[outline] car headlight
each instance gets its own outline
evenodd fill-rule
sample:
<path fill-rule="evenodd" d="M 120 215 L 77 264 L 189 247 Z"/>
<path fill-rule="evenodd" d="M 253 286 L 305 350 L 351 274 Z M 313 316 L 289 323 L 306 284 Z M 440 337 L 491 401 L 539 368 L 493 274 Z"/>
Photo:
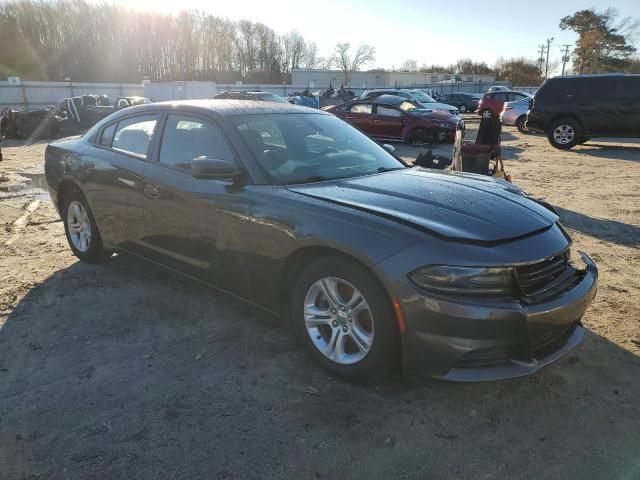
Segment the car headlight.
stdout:
<path fill-rule="evenodd" d="M 440 293 L 455 293 L 501 295 L 510 294 L 514 289 L 514 277 L 512 268 L 498 267 L 463 267 L 439 265 L 433 265 L 420 268 L 410 273 L 409 277 L 418 287 Z"/>

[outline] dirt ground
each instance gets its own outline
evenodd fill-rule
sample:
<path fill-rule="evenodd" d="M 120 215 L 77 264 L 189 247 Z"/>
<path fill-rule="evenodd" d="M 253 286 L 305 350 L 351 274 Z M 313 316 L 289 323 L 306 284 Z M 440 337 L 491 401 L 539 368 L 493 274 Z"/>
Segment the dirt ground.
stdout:
<path fill-rule="evenodd" d="M 41 180 L 17 175 L 41 173 L 45 144 L 2 143 L 5 159 L 0 165 L 0 462 L 0 479 L 52 478 L 57 479 L 125 478 L 230 479 L 637 479 L 640 472 L 640 143 L 593 141 L 564 153 L 550 147 L 545 138 L 507 129 L 503 134 L 504 158 L 516 184 L 557 207 L 578 248 L 586 250 L 600 267 L 600 286 L 596 300 L 583 320 L 588 332 L 583 344 L 567 357 L 530 377 L 494 383 L 460 384 L 396 375 L 371 385 L 354 385 L 330 378 L 310 362 L 285 329 L 243 305 L 133 259 L 117 256 L 104 266 L 80 264 L 67 247 L 61 222 L 46 195 L 23 189 Z M 413 159 L 418 148 L 398 145 L 400 154 Z M 439 146 L 436 152 L 449 153 L 451 146 Z"/>

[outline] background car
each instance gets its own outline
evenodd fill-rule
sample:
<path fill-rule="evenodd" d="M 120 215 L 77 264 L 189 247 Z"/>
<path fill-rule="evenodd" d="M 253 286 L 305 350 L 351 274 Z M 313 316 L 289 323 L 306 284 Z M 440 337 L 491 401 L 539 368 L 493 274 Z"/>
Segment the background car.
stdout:
<path fill-rule="evenodd" d="M 436 111 L 442 111 L 454 115 L 458 115 L 459 113 L 458 109 L 451 105 L 439 102 L 421 90 L 415 89 L 374 89 L 372 90 L 365 90 L 359 98 L 364 99 L 372 99 L 384 95 L 394 95 L 409 99 L 420 104 L 424 108 L 430 109 Z"/>
<path fill-rule="evenodd" d="M 287 103 L 287 101 L 282 97 L 276 94 L 270 92 L 252 91 L 245 92 L 241 91 L 224 91 L 216 94 L 213 98 L 216 99 L 224 99 L 247 100 L 253 100 L 270 102 L 281 103 Z"/>
<path fill-rule="evenodd" d="M 482 97 L 482 94 L 455 92 L 456 93 L 441 94 L 438 99 L 440 102 L 452 105 L 457 106 L 460 112 L 462 113 L 475 111 L 478 107 L 479 102 Z"/>
<path fill-rule="evenodd" d="M 551 146 L 562 149 L 568 149 L 587 141 L 592 137 L 640 137 L 640 75 L 605 74 L 607 75 L 586 75 L 566 77 L 554 77 L 544 82 L 530 102 L 526 126 L 532 130 L 546 133 Z"/>
<path fill-rule="evenodd" d="M 531 97 L 529 94 L 523 92 L 509 91 L 498 91 L 484 94 L 478 105 L 477 112 L 482 116 L 491 118 L 492 117 L 499 117 L 503 109 L 505 102 L 512 102 Z"/>
<path fill-rule="evenodd" d="M 514 126 L 522 133 L 527 133 L 528 131 L 525 125 L 526 123 L 527 113 L 529 106 L 530 99 L 527 97 L 522 98 L 524 99 L 512 102 L 506 102 L 500 115 L 500 119 L 503 125 Z"/>
<path fill-rule="evenodd" d="M 443 112 L 436 112 L 421 108 L 421 104 L 403 97 L 391 95 L 382 95 L 371 99 L 357 99 L 351 102 L 335 106 L 324 107 L 323 110 L 330 112 L 359 129 L 371 137 L 382 140 L 403 141 L 415 144 L 430 143 L 436 141 L 452 140 L 457 127 L 464 128 L 464 124 L 460 117 Z"/>
<path fill-rule="evenodd" d="M 491 86 L 487 91 L 488 93 L 495 92 L 506 91 L 510 91 L 511 89 L 505 86 Z"/>
<path fill-rule="evenodd" d="M 461 381 L 498 379 L 531 374 L 575 348 L 585 335 L 580 320 L 597 289 L 597 269 L 586 255 L 572 260 L 570 239 L 558 222 L 558 216 L 508 183 L 484 177 L 410 167 L 358 131 L 326 112 L 283 104 L 212 100 L 162 103 L 130 107 L 113 114 L 79 138 L 52 143 L 45 151 L 45 173 L 52 201 L 60 213 L 70 249 L 82 262 L 106 262 L 114 250 L 142 258 L 228 293 L 274 315 L 280 315 L 308 354 L 332 375 L 358 380 L 377 378 L 399 367 L 410 372 Z M 178 294 L 172 307 L 178 320 L 190 310 Z"/>

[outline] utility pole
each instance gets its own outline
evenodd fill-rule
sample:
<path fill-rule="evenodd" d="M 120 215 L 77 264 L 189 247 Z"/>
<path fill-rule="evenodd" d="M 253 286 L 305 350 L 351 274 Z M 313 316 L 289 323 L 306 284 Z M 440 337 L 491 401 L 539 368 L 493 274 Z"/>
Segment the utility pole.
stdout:
<path fill-rule="evenodd" d="M 545 48 L 544 44 L 539 45 L 540 49 L 538 53 L 540 54 L 538 61 L 538 65 L 540 73 L 540 77 L 542 77 L 542 72 L 544 61 L 544 56 Z"/>
<path fill-rule="evenodd" d="M 548 72 L 549 56 L 550 46 L 552 42 L 554 39 L 552 36 L 551 38 L 546 40 L 547 44 L 546 51 L 546 58 L 545 75 L 545 79 L 548 78 Z"/>
<path fill-rule="evenodd" d="M 563 49 L 562 64 L 562 76 L 564 76 L 565 72 L 565 67 L 566 63 L 570 60 L 569 54 L 569 50 L 571 46 L 570 44 L 565 44 L 561 46 L 565 48 Z"/>

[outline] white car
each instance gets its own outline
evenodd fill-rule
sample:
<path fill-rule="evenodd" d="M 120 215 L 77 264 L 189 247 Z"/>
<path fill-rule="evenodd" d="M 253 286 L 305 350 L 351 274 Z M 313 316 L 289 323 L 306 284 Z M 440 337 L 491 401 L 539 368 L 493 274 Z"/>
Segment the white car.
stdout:
<path fill-rule="evenodd" d="M 529 105 L 530 97 L 525 97 L 520 100 L 509 102 L 505 102 L 503 110 L 500 115 L 500 118 L 503 125 L 516 126 L 521 133 L 528 133 L 526 126 L 526 121 Z"/>
<path fill-rule="evenodd" d="M 497 92 L 504 91 L 511 91 L 512 89 L 508 87 L 504 86 L 493 86 L 488 89 L 487 93 Z"/>

